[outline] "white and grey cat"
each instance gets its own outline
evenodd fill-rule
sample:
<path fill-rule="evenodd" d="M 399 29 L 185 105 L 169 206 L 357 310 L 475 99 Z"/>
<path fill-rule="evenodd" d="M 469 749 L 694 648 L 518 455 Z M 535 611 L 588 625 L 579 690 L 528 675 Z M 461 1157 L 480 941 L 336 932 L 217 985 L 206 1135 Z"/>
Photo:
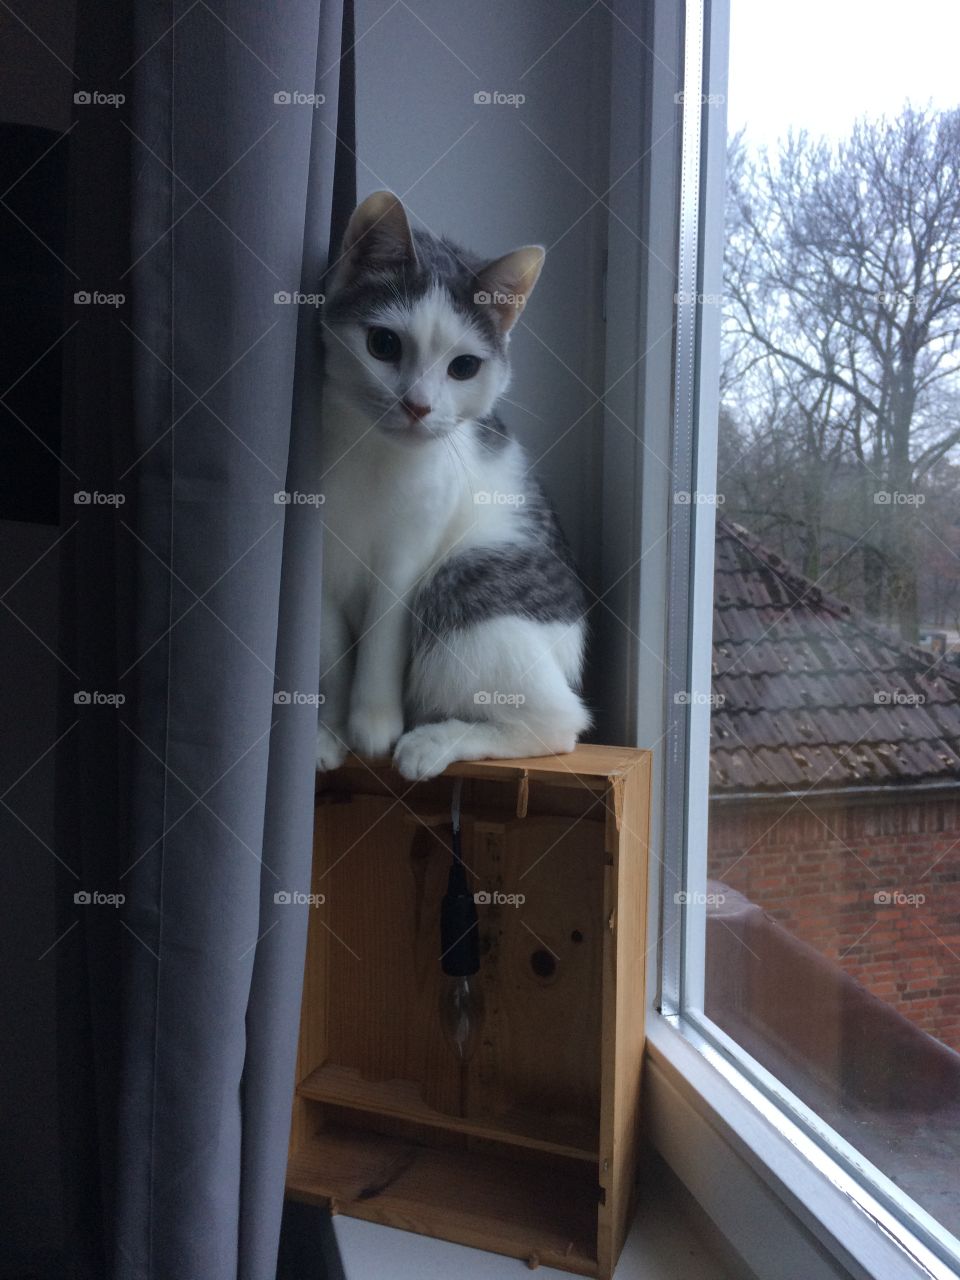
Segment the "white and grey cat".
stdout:
<path fill-rule="evenodd" d="M 324 307 L 323 479 L 325 532 L 322 601 L 321 706 L 316 762 L 323 771 L 339 766 L 349 749 L 375 757 L 393 750 L 395 766 L 409 780 L 433 776 L 455 760 L 570 752 L 591 719 L 578 694 L 586 633 L 582 590 L 559 525 L 518 444 L 508 437 L 493 408 L 509 383 L 509 334 L 538 278 L 545 254 L 541 247 L 523 247 L 493 261 L 480 260 L 448 241 L 411 228 L 401 201 L 388 191 L 364 199 L 350 219 Z"/>

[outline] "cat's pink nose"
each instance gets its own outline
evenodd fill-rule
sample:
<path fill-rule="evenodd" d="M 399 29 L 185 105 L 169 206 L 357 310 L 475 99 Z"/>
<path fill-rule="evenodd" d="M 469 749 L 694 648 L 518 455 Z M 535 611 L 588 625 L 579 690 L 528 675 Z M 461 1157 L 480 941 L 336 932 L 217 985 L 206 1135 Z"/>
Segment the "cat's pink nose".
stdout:
<path fill-rule="evenodd" d="M 419 421 L 426 417 L 431 411 L 431 406 L 413 402 L 404 398 L 402 401 L 403 406 L 412 419 Z"/>

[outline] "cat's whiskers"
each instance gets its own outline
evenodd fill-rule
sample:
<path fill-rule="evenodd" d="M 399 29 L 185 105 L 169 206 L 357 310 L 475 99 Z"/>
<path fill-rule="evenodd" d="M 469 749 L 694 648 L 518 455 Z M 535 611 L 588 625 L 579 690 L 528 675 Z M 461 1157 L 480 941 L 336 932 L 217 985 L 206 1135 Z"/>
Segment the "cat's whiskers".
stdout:
<path fill-rule="evenodd" d="M 512 399 L 505 395 L 498 397 L 505 402 L 523 411 L 541 423 L 547 424 L 547 420 L 524 405 L 519 402 Z"/>

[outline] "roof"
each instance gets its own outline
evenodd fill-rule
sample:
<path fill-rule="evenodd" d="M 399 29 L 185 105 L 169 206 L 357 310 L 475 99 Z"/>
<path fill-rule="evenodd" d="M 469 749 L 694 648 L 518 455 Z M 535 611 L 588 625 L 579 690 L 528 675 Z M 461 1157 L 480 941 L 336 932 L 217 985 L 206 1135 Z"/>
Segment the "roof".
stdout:
<path fill-rule="evenodd" d="M 828 594 L 758 542 L 742 527 L 720 518 L 716 540 L 713 659 L 714 711 L 711 720 L 711 777 L 713 794 L 825 790 L 960 783 L 960 673 Z"/>

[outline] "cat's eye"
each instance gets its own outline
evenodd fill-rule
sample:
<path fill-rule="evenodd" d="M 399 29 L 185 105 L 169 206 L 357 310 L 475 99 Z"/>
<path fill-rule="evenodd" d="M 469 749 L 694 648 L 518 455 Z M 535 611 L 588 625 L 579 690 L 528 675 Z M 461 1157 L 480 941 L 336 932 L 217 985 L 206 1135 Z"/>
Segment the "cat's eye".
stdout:
<path fill-rule="evenodd" d="M 448 374 L 456 380 L 467 380 L 473 378 L 480 369 L 481 361 L 479 357 L 464 354 L 454 358 L 448 366 Z"/>
<path fill-rule="evenodd" d="M 384 327 L 373 327 L 368 330 L 367 341 L 368 350 L 377 360 L 392 362 L 399 361 L 402 349 L 402 345 L 399 337 L 394 331 Z"/>

